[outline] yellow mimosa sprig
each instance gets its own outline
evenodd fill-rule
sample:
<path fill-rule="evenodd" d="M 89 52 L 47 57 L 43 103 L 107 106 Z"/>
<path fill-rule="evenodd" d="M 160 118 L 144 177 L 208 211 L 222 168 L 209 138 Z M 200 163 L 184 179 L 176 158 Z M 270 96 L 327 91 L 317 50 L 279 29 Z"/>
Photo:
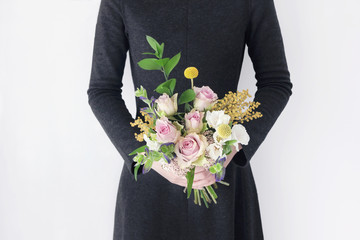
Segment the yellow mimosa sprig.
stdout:
<path fill-rule="evenodd" d="M 143 111 L 140 111 L 141 115 L 144 117 L 144 121 L 142 118 L 138 117 L 134 122 L 130 122 L 130 125 L 133 127 L 138 126 L 138 127 L 140 130 L 140 134 L 134 133 L 135 137 L 137 141 L 142 142 L 144 141 L 144 134 L 149 135 L 149 133 L 150 131 L 155 129 L 154 123 L 154 119 L 147 113 Z"/>
<path fill-rule="evenodd" d="M 224 110 L 226 114 L 230 115 L 232 123 L 237 125 L 238 121 L 242 123 L 245 121 L 249 122 L 251 120 L 259 118 L 263 116 L 261 112 L 255 111 L 255 110 L 261 103 L 253 101 L 246 102 L 246 99 L 252 96 L 248 92 L 248 90 L 242 90 L 241 92 L 239 91 L 235 92 L 229 91 L 228 94 L 225 94 L 224 98 L 218 100 L 214 105 L 211 110 Z"/>

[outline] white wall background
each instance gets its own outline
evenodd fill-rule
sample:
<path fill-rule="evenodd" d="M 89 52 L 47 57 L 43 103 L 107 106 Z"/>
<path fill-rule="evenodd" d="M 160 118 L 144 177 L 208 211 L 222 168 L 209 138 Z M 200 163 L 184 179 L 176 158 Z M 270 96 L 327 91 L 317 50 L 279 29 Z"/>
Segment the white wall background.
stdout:
<path fill-rule="evenodd" d="M 88 85 L 91 62 L 93 39 L 99 0 L 54 0 L 50 1 L 0 0 L 0 240 L 77 240 L 82 239 L 95 240 L 112 239 L 113 221 L 117 188 L 123 161 L 95 118 L 88 105 L 86 92 Z M 357 0 L 290 0 L 275 0 L 283 35 L 288 62 L 294 88 L 290 101 L 265 141 L 251 161 L 260 200 L 265 240 L 315 240 L 360 239 L 358 228 L 360 212 L 360 199 L 359 114 L 356 110 L 359 103 L 360 5 Z M 249 88 L 252 93 L 256 91 L 254 75 L 250 59 L 246 56 L 239 88 Z M 130 69 L 127 61 L 124 79 L 126 89 L 132 90 Z M 134 114 L 134 101 L 130 91 L 125 91 L 125 99 Z"/>

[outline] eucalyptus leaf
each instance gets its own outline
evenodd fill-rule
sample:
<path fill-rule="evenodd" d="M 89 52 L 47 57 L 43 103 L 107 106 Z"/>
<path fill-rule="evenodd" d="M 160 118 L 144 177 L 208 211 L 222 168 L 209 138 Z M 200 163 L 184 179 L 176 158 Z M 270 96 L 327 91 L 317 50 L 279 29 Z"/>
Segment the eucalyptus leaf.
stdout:
<path fill-rule="evenodd" d="M 151 47 L 157 52 L 158 52 L 158 48 L 159 44 L 154 38 L 148 35 L 146 35 L 146 39 Z"/>
<path fill-rule="evenodd" d="M 139 169 L 141 165 L 140 163 L 138 166 L 137 164 L 134 168 L 134 175 L 136 182 L 137 180 L 138 169 Z"/>
<path fill-rule="evenodd" d="M 155 53 L 149 52 L 143 52 L 145 53 L 141 53 L 144 54 L 155 55 Z"/>
<path fill-rule="evenodd" d="M 141 152 L 145 152 L 145 149 L 146 145 L 144 145 L 136 149 L 129 154 L 128 153 L 129 156 L 134 155 Z"/>
<path fill-rule="evenodd" d="M 159 57 L 162 58 L 163 56 L 164 48 L 164 44 L 163 42 L 160 46 L 160 52 Z"/>
<path fill-rule="evenodd" d="M 181 55 L 181 52 L 180 52 L 177 54 L 168 61 L 168 63 L 164 66 L 165 72 L 165 73 L 168 77 L 170 73 L 178 63 L 180 59 Z"/>
<path fill-rule="evenodd" d="M 158 59 L 154 58 L 145 58 L 147 59 L 142 59 L 142 60 L 138 62 L 138 65 L 142 68 L 146 70 L 161 70 L 162 68 L 162 66 L 158 63 Z"/>
<path fill-rule="evenodd" d="M 158 59 L 157 61 L 159 65 L 164 66 L 166 65 L 169 60 L 169 58 L 161 58 L 163 59 Z"/>
<path fill-rule="evenodd" d="M 173 93 L 176 83 L 176 79 L 175 78 L 171 78 L 173 79 L 170 79 L 164 82 L 157 86 L 158 87 L 154 90 L 157 92 L 161 94 L 166 93 L 170 96 L 173 95 L 170 93 Z"/>
<path fill-rule="evenodd" d="M 186 103 L 187 103 L 194 100 L 196 95 L 193 89 L 188 89 L 182 93 L 179 99 L 179 105 Z"/>

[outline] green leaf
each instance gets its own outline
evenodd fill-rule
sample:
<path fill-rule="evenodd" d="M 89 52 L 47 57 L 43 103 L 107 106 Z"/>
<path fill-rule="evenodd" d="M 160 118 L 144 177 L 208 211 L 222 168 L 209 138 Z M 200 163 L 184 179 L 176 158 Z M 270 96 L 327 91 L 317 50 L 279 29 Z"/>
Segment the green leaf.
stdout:
<path fill-rule="evenodd" d="M 196 95 L 193 89 L 188 89 L 182 93 L 179 99 L 179 105 L 186 103 L 187 103 L 194 100 Z"/>
<path fill-rule="evenodd" d="M 184 109 L 186 113 L 190 112 L 191 110 L 191 105 L 189 103 L 185 103 L 185 109 Z"/>
<path fill-rule="evenodd" d="M 151 158 L 148 158 L 143 167 L 143 169 L 150 169 L 152 167 L 153 161 Z"/>
<path fill-rule="evenodd" d="M 142 59 L 142 60 L 138 62 L 138 65 L 142 68 L 146 70 L 161 70 L 162 66 L 158 63 L 158 59 L 154 58 L 145 58 L 147 59 Z"/>
<path fill-rule="evenodd" d="M 147 98 L 147 92 L 145 88 L 144 89 L 142 85 L 140 85 L 140 90 L 138 87 L 137 90 L 135 92 L 135 96 L 138 97 L 142 97 Z"/>
<path fill-rule="evenodd" d="M 159 161 L 163 156 L 163 154 L 159 152 L 155 151 L 151 151 L 151 153 L 150 157 L 152 161 Z"/>
<path fill-rule="evenodd" d="M 162 58 L 164 59 L 159 59 L 157 60 L 159 65 L 164 66 L 166 65 L 169 60 L 169 58 Z"/>
<path fill-rule="evenodd" d="M 163 56 L 164 48 L 164 43 L 163 43 L 158 47 L 159 57 L 160 58 L 164 57 Z"/>
<path fill-rule="evenodd" d="M 170 79 L 164 82 L 157 86 L 158 87 L 154 90 L 157 92 L 161 94 L 166 93 L 170 96 L 172 95 L 171 93 L 173 92 L 176 84 L 176 80 L 177 79 L 174 78 Z"/>
<path fill-rule="evenodd" d="M 188 172 L 187 172 L 186 176 L 187 180 L 187 198 L 189 198 L 190 197 L 193 183 L 195 170 L 195 167 L 193 168 Z"/>
<path fill-rule="evenodd" d="M 229 155 L 230 154 L 232 150 L 230 146 L 228 145 L 223 145 L 223 154 Z"/>
<path fill-rule="evenodd" d="M 137 165 L 134 167 L 134 176 L 136 181 L 137 181 L 137 177 L 138 169 L 140 168 L 141 164 Z"/>
<path fill-rule="evenodd" d="M 207 124 L 207 122 L 203 122 L 203 126 L 201 131 L 199 132 L 202 133 L 208 129 Z M 202 118 L 205 119 L 205 118 L 206 117 Z"/>
<path fill-rule="evenodd" d="M 179 120 L 174 117 L 172 116 L 167 116 L 168 119 L 175 121 Z"/>
<path fill-rule="evenodd" d="M 134 157 L 133 158 L 134 161 L 138 163 L 142 162 L 142 161 L 144 157 L 144 155 L 140 153 L 136 153 L 138 154 Z"/>
<path fill-rule="evenodd" d="M 149 52 L 143 52 L 145 53 L 141 53 L 144 54 L 155 55 L 155 53 Z"/>
<path fill-rule="evenodd" d="M 175 78 L 171 78 L 173 79 L 169 79 L 171 80 L 168 87 L 169 87 L 169 88 L 171 92 L 172 93 L 173 93 L 176 85 L 176 79 Z"/>
<path fill-rule="evenodd" d="M 164 66 L 165 72 L 165 73 L 168 77 L 170 73 L 178 63 L 180 59 L 181 55 L 181 52 L 180 52 L 177 54 L 168 61 L 168 63 Z"/>
<path fill-rule="evenodd" d="M 158 46 L 160 46 L 158 42 L 152 37 L 148 35 L 146 35 L 146 39 L 150 46 L 157 52 L 158 52 Z"/>
<path fill-rule="evenodd" d="M 225 144 L 228 145 L 232 145 L 238 141 L 236 140 L 228 140 L 230 141 L 226 141 Z"/>
<path fill-rule="evenodd" d="M 211 166 L 209 169 L 209 170 L 212 174 L 216 174 L 216 171 L 215 166 Z"/>
<path fill-rule="evenodd" d="M 129 156 L 134 155 L 141 152 L 144 152 L 145 150 L 146 145 L 144 145 L 136 149 L 132 152 L 129 154 L 128 153 Z"/>

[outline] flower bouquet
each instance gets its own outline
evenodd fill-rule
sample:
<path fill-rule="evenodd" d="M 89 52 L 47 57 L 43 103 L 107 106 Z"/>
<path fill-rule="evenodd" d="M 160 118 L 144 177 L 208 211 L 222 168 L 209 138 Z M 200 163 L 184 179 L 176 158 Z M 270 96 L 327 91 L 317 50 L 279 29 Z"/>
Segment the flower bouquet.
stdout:
<path fill-rule="evenodd" d="M 259 102 L 244 101 L 250 96 L 247 90 L 233 92 L 229 91 L 221 100 L 209 86 L 194 87 L 194 79 L 198 77 L 199 71 L 194 67 L 187 67 L 184 71 L 185 78 L 191 80 L 191 87 L 180 94 L 180 98 L 175 92 L 176 78 L 169 79 L 169 75 L 180 60 L 181 52 L 171 58 L 163 58 L 164 43 L 160 44 L 153 38 L 147 35 L 146 38 L 149 44 L 155 52 L 147 52 L 142 54 L 156 55 L 156 58 L 146 58 L 138 62 L 139 66 L 146 70 L 160 70 L 166 79 L 154 91 L 161 95 L 157 98 L 148 96 L 147 90 L 140 86 L 135 92 L 135 96 L 140 98 L 147 106 L 139 109 L 143 118 L 139 117 L 130 123 L 132 127 L 137 126 L 140 130 L 139 134 L 135 133 L 135 137 L 140 143 L 145 140 L 146 144 L 134 150 L 130 155 L 134 155 L 133 159 L 136 163 L 134 167 L 134 175 L 136 180 L 139 167 L 143 165 L 142 174 L 147 173 L 151 168 L 154 161 L 159 161 L 162 167 L 180 176 L 185 176 L 187 180 L 187 186 L 184 190 L 188 199 L 191 195 L 194 176 L 196 166 L 201 166 L 215 175 L 216 182 L 212 185 L 206 186 L 202 189 L 194 189 L 194 203 L 201 206 L 201 198 L 207 208 L 212 199 L 215 204 L 218 197 L 214 190 L 218 184 L 230 185 L 224 181 L 225 171 L 224 163 L 227 155 L 231 153 L 233 145 L 238 150 L 239 143 L 246 146 L 250 139 L 245 128 L 241 123 L 261 117 L 262 113 L 254 111 L 260 104 Z M 179 105 L 183 105 L 183 112 L 178 111 Z"/>

